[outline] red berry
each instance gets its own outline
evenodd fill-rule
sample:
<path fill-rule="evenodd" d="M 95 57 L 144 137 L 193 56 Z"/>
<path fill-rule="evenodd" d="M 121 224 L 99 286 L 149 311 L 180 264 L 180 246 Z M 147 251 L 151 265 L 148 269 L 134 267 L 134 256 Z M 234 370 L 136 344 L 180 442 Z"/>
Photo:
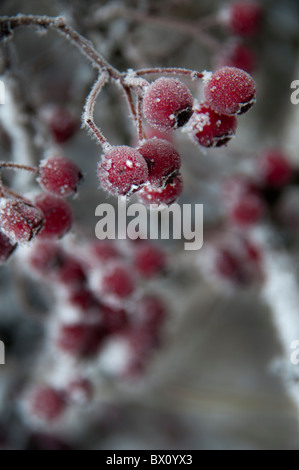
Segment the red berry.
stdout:
<path fill-rule="evenodd" d="M 62 258 L 63 254 L 60 246 L 50 241 L 37 241 L 32 247 L 28 260 L 31 267 L 40 274 L 47 276 L 57 270 L 60 266 L 62 262 Z"/>
<path fill-rule="evenodd" d="M 146 181 L 148 177 L 148 170 L 146 162 L 142 156 L 137 150 L 127 146 L 117 146 L 108 151 L 104 156 L 98 167 L 98 177 L 103 188 L 114 195 L 123 196 L 129 196 L 140 188 Z"/>
<path fill-rule="evenodd" d="M 106 305 L 101 305 L 101 311 L 102 319 L 104 327 L 108 334 L 116 334 L 124 330 L 128 325 L 128 317 L 127 313 L 124 309 L 111 307 Z"/>
<path fill-rule="evenodd" d="M 169 142 L 161 139 L 153 138 L 144 142 L 138 149 L 140 153 L 146 161 L 148 166 L 148 181 L 152 184 L 160 186 L 172 175 L 178 173 L 181 165 L 181 160 L 180 156 L 173 145 Z"/>
<path fill-rule="evenodd" d="M 59 196 L 67 197 L 75 193 L 82 177 L 82 173 L 76 164 L 72 161 L 66 158 L 58 156 L 54 156 L 40 162 L 40 172 L 39 183 L 43 189 Z"/>
<path fill-rule="evenodd" d="M 215 255 L 215 267 L 214 265 L 215 274 L 235 284 L 240 285 L 246 283 L 247 279 L 246 273 L 243 268 L 243 264 L 236 254 L 235 254 L 227 248 L 223 247 L 219 247 Z"/>
<path fill-rule="evenodd" d="M 65 410 L 66 404 L 64 400 L 63 395 L 59 391 L 49 386 L 43 385 L 35 388 L 31 393 L 29 398 L 30 406 L 30 411 L 36 416 L 46 421 L 52 421 L 59 418 Z"/>
<path fill-rule="evenodd" d="M 215 72 L 207 82 L 205 88 L 205 96 L 209 104 L 214 111 L 220 114 L 231 115 L 242 114 L 248 111 L 256 101 L 256 86 L 254 80 L 249 74 L 242 70 L 234 67 L 228 67 L 226 66 Z"/>
<path fill-rule="evenodd" d="M 101 280 L 101 289 L 104 294 L 110 294 L 118 298 L 124 299 L 130 296 L 134 292 L 135 288 L 135 281 L 134 277 L 130 271 L 127 267 L 122 265 L 116 264 L 117 265 L 112 265 L 107 268 Z"/>
<path fill-rule="evenodd" d="M 255 34 L 258 32 L 260 24 L 262 17 L 262 8 L 256 1 L 251 0 L 249 1 L 241 1 L 233 3 L 229 8 L 228 17 L 229 27 L 232 33 L 241 36 L 250 36 Z"/>
<path fill-rule="evenodd" d="M 94 325 L 88 325 L 79 323 L 77 324 L 62 325 L 59 332 L 56 340 L 56 344 L 59 349 L 73 356 L 86 358 L 95 355 L 98 351 L 105 337 L 105 332 L 102 327 Z"/>
<path fill-rule="evenodd" d="M 0 230 L 9 238 L 12 243 L 23 243 L 28 242 L 40 232 L 44 225 L 44 216 L 42 212 L 39 208 L 20 200 L 8 200 L 2 199 L 0 202 Z"/>
<path fill-rule="evenodd" d="M 156 276 L 160 274 L 166 267 L 166 258 L 165 254 L 163 250 L 155 246 L 146 244 L 145 245 L 141 244 L 141 246 L 137 248 L 136 252 L 134 254 L 134 264 L 138 271 L 141 276 L 145 278 L 151 278 Z"/>
<path fill-rule="evenodd" d="M 65 254 L 57 271 L 57 279 L 63 284 L 67 286 L 79 286 L 85 283 L 86 279 L 86 275 L 83 267 L 81 263 L 73 257 Z"/>
<path fill-rule="evenodd" d="M 6 262 L 12 253 L 15 249 L 16 248 L 16 244 L 13 244 L 10 240 L 5 234 L 0 231 L 0 263 L 2 263 Z"/>
<path fill-rule="evenodd" d="M 193 140 L 200 145 L 206 147 L 219 147 L 227 144 L 234 135 L 237 127 L 237 120 L 235 116 L 220 115 L 211 109 L 207 102 L 200 104 L 194 108 L 194 112 L 187 126 L 188 133 L 192 136 Z"/>
<path fill-rule="evenodd" d="M 292 166 L 283 152 L 275 149 L 269 149 L 264 152 L 261 156 L 258 163 L 258 169 L 260 174 L 261 182 L 266 185 L 270 187 L 275 187 L 277 188 L 285 185 L 289 183 L 294 175 L 294 171 Z"/>
<path fill-rule="evenodd" d="M 97 305 L 96 301 L 92 293 L 89 289 L 83 287 L 75 289 L 73 292 L 71 292 L 68 298 L 68 302 L 74 307 L 78 308 L 84 313 L 88 312 L 90 310 Z"/>
<path fill-rule="evenodd" d="M 159 187 L 148 185 L 144 186 L 144 188 L 138 192 L 138 197 L 141 202 L 148 206 L 152 204 L 163 204 L 170 205 L 176 201 L 181 194 L 183 190 L 183 181 L 181 175 L 178 175 L 165 185 L 166 186 Z"/>
<path fill-rule="evenodd" d="M 120 254 L 114 243 L 107 241 L 97 241 L 95 242 L 90 244 L 89 248 L 91 256 L 93 261 L 106 262 L 113 259 L 117 259 L 120 255 Z"/>
<path fill-rule="evenodd" d="M 59 238 L 66 234 L 70 230 L 73 221 L 73 217 L 72 210 L 70 206 L 63 198 L 59 197 L 49 194 L 45 193 L 46 194 L 41 194 L 35 199 L 35 203 L 38 208 L 43 212 L 45 218 L 45 222 L 44 227 L 39 234 L 39 238 Z"/>
<path fill-rule="evenodd" d="M 188 121 L 192 114 L 193 98 L 191 92 L 185 84 L 178 80 L 171 78 L 161 77 L 149 85 L 145 92 L 143 103 L 143 113 L 150 125 L 157 128 L 162 131 L 165 131 L 181 127 Z"/>
<path fill-rule="evenodd" d="M 56 142 L 60 144 L 67 142 L 76 132 L 78 127 L 77 121 L 70 112 L 70 111 L 64 108 L 57 108 L 53 107 L 46 110 L 44 114 L 45 115 L 45 119 Z"/>
<path fill-rule="evenodd" d="M 238 226 L 245 227 L 257 223 L 262 217 L 265 211 L 265 207 L 259 189 L 253 181 L 246 177 L 241 175 L 239 176 L 230 178 L 229 180 L 225 182 L 224 188 L 224 201 L 228 215 L 231 221 Z"/>
<path fill-rule="evenodd" d="M 217 69 L 221 68 L 225 66 L 233 67 L 241 69 L 250 74 L 255 70 L 256 66 L 256 57 L 254 51 L 246 45 L 238 43 L 233 43 L 228 45 L 223 49 L 222 49 L 216 57 L 215 61 Z"/>
<path fill-rule="evenodd" d="M 88 379 L 81 378 L 74 380 L 68 384 L 66 389 L 67 399 L 75 403 L 80 403 L 84 404 L 88 402 L 92 399 L 93 395 L 93 387 L 91 382 Z"/>
<path fill-rule="evenodd" d="M 134 315 L 136 323 L 152 330 L 157 330 L 163 323 L 165 319 L 166 315 L 166 308 L 164 304 L 160 298 L 154 295 L 147 294 L 137 301 L 134 307 Z"/>

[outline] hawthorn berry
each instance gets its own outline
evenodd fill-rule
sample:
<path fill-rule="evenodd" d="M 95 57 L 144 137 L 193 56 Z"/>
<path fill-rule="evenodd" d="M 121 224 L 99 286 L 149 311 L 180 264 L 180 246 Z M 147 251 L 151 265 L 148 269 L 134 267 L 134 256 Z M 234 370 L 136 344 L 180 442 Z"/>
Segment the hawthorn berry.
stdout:
<path fill-rule="evenodd" d="M 28 242 L 38 235 L 43 228 L 44 227 L 45 219 L 43 212 L 37 207 L 21 200 L 7 200 L 3 198 L 0 201 L 0 229 L 3 234 L 6 235 L 13 244 L 18 243 L 23 243 Z"/>
<path fill-rule="evenodd" d="M 224 47 L 217 55 L 215 59 L 216 68 L 219 69 L 225 66 L 233 67 L 241 69 L 250 74 L 255 70 L 257 61 L 256 56 L 253 50 L 249 47 L 241 43 L 236 43 L 234 42 Z"/>
<path fill-rule="evenodd" d="M 159 187 L 154 186 L 150 185 L 145 185 L 138 193 L 138 197 L 141 202 L 148 206 L 152 204 L 163 204 L 170 205 L 176 201 L 181 194 L 183 190 L 183 181 L 181 175 L 177 175 L 177 176 L 173 178 L 163 186 Z"/>
<path fill-rule="evenodd" d="M 51 241 L 46 241 L 38 240 L 32 247 L 28 258 L 28 262 L 31 268 L 36 271 L 39 275 L 48 276 L 57 270 L 61 266 L 63 254 L 60 246 L 55 243 Z"/>
<path fill-rule="evenodd" d="M 124 299 L 130 296 L 134 292 L 135 288 L 135 280 L 133 275 L 130 271 L 127 266 L 120 264 L 113 264 L 108 266 L 106 270 L 101 279 L 101 290 L 104 294 L 108 294 L 112 295 L 117 298 Z"/>
<path fill-rule="evenodd" d="M 39 238 L 51 239 L 54 238 L 59 238 L 65 235 L 70 229 L 72 225 L 73 219 L 73 215 L 72 210 L 70 206 L 67 201 L 60 197 L 53 195 L 49 193 L 43 193 L 36 197 L 35 202 L 36 206 L 41 210 L 44 215 L 45 222 L 43 228 L 39 234 Z"/>
<path fill-rule="evenodd" d="M 228 10 L 228 26 L 232 33 L 236 35 L 243 36 L 250 36 L 254 35 L 258 32 L 260 25 L 262 17 L 262 8 L 260 4 L 253 0 L 248 1 L 244 0 L 242 1 L 237 1 L 233 3 L 230 6 Z"/>
<path fill-rule="evenodd" d="M 70 324 L 61 325 L 56 338 L 56 346 L 62 351 L 72 356 L 83 358 L 87 358 L 96 354 L 101 346 L 106 334 L 105 330 L 100 325 L 92 325 L 80 323 Z"/>
<path fill-rule="evenodd" d="M 225 207 L 230 221 L 241 227 L 247 227 L 260 221 L 265 212 L 265 205 L 258 187 L 251 179 L 245 176 L 238 175 L 225 181 L 223 188 L 223 192 Z"/>
<path fill-rule="evenodd" d="M 29 397 L 29 405 L 31 413 L 37 417 L 44 420 L 49 422 L 58 419 L 62 414 L 66 408 L 66 404 L 62 393 L 50 386 L 45 385 L 41 385 L 36 387 L 31 393 Z"/>
<path fill-rule="evenodd" d="M 216 71 L 207 82 L 204 90 L 206 99 L 213 110 L 219 114 L 229 115 L 242 114 L 248 111 L 256 101 L 256 86 L 252 77 L 246 71 L 233 67 L 229 67 L 225 66 Z"/>
<path fill-rule="evenodd" d="M 98 167 L 98 177 L 103 188 L 104 189 L 114 195 L 121 196 L 129 196 L 139 189 L 147 180 L 148 176 L 148 169 L 146 161 L 138 151 L 128 146 L 116 146 L 109 150 L 104 156 Z"/>
<path fill-rule="evenodd" d="M 64 254 L 61 260 L 61 264 L 57 270 L 56 275 L 57 279 L 65 286 L 77 286 L 77 288 L 83 285 L 87 281 L 85 270 L 80 262 L 70 255 Z"/>
<path fill-rule="evenodd" d="M 219 147 L 227 144 L 235 134 L 237 126 L 237 120 L 235 116 L 221 115 L 212 110 L 208 103 L 204 102 L 194 108 L 194 112 L 187 126 L 186 130 L 196 143 L 204 147 Z"/>
<path fill-rule="evenodd" d="M 163 250 L 156 246 L 151 245 L 147 244 L 141 244 L 141 246 L 137 248 L 134 254 L 134 265 L 141 276 L 145 278 L 151 278 L 156 276 L 162 273 L 165 268 L 167 263 L 166 256 Z"/>
<path fill-rule="evenodd" d="M 0 230 L 0 263 L 2 263 L 6 262 L 15 249 L 16 248 L 16 244 L 12 243 L 10 239 L 3 233 Z"/>
<path fill-rule="evenodd" d="M 146 161 L 148 166 L 148 182 L 151 184 L 160 186 L 172 175 L 177 174 L 180 169 L 181 164 L 181 160 L 180 156 L 173 145 L 169 142 L 165 140 L 154 138 L 144 141 L 138 149 L 140 153 Z"/>
<path fill-rule="evenodd" d="M 62 144 L 66 142 L 73 137 L 76 132 L 78 128 L 78 123 L 72 114 L 68 109 L 59 107 L 51 107 L 43 111 L 45 120 L 48 125 L 53 137 L 58 144 Z"/>
<path fill-rule="evenodd" d="M 122 332 L 128 325 L 128 316 L 125 310 L 121 308 L 117 308 L 102 304 L 100 310 L 104 327 L 108 334 L 116 334 Z"/>
<path fill-rule="evenodd" d="M 66 197 L 75 193 L 82 177 L 82 173 L 76 164 L 72 161 L 66 158 L 59 156 L 54 156 L 41 161 L 40 166 L 40 175 L 38 179 L 40 185 L 44 190 L 62 197 Z"/>
<path fill-rule="evenodd" d="M 104 240 L 102 241 L 97 241 L 89 244 L 89 251 L 92 257 L 92 260 L 97 262 L 105 262 L 114 259 L 116 259 L 121 255 L 116 247 L 116 245 L 109 241 Z"/>
<path fill-rule="evenodd" d="M 188 121 L 192 114 L 193 101 L 193 97 L 187 86 L 179 80 L 171 78 L 161 77 L 150 84 L 146 89 L 143 100 L 143 114 L 150 125 L 157 128 L 162 131 L 165 131 L 182 127 Z"/>
<path fill-rule="evenodd" d="M 288 160 L 286 156 L 282 151 L 274 149 L 268 149 L 262 153 L 259 159 L 258 164 L 258 169 L 261 183 L 266 186 L 274 188 L 278 188 L 284 186 L 289 183 L 292 179 L 294 175 L 294 170 L 291 164 Z"/>

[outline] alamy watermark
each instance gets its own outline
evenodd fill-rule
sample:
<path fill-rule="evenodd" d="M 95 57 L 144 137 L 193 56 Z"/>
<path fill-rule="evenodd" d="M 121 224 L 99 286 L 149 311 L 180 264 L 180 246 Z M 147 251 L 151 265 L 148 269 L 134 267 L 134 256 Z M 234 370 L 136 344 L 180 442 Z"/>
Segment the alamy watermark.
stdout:
<path fill-rule="evenodd" d="M 125 198 L 118 198 L 117 211 L 113 205 L 106 203 L 98 205 L 94 214 L 100 218 L 95 227 L 95 235 L 99 240 L 112 239 L 149 239 L 153 240 L 161 238 L 165 240 L 170 239 L 182 239 L 185 241 L 184 246 L 184 250 L 199 250 L 203 244 L 203 204 L 186 204 L 180 205 L 175 203 L 168 207 L 156 204 L 151 204 L 149 212 L 144 205 L 138 203 L 127 205 Z"/>
<path fill-rule="evenodd" d="M 299 80 L 292 81 L 290 88 L 296 90 L 291 93 L 290 100 L 293 105 L 298 105 L 299 103 Z"/>
<path fill-rule="evenodd" d="M 0 365 L 4 365 L 5 363 L 5 346 L 3 342 L 1 340 L 0 343 Z"/>

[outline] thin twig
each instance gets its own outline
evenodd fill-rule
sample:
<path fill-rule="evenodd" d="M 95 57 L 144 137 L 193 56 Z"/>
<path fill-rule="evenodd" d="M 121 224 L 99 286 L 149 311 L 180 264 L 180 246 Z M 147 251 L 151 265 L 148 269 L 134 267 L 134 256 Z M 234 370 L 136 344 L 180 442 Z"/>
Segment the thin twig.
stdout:
<path fill-rule="evenodd" d="M 135 71 L 136 76 L 152 74 L 157 74 L 161 75 L 161 74 L 182 75 L 187 76 L 191 78 L 192 79 L 201 79 L 204 77 L 204 73 L 195 71 L 193 70 L 182 68 L 149 68 L 145 69 L 142 69 Z"/>
<path fill-rule="evenodd" d="M 0 169 L 4 168 L 14 170 L 22 170 L 34 173 L 35 174 L 39 174 L 39 169 L 36 167 L 34 167 L 26 165 L 19 164 L 12 162 L 0 162 Z"/>

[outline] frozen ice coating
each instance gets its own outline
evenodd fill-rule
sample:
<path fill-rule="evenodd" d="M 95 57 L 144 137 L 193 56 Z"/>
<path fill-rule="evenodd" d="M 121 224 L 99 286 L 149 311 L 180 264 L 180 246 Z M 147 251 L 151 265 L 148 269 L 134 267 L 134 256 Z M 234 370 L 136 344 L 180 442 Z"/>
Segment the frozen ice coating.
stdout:
<path fill-rule="evenodd" d="M 103 188 L 104 189 L 112 194 L 125 196 L 134 192 L 143 184 L 146 182 L 148 175 L 148 168 L 146 162 L 140 153 L 136 150 L 127 146 L 117 146 L 119 147 L 114 147 L 104 155 L 102 160 L 99 165 L 98 170 L 98 177 Z"/>
<path fill-rule="evenodd" d="M 153 82 L 151 84 L 146 90 L 143 100 L 143 109 L 144 115 L 150 125 L 157 128 L 162 131 L 178 128 L 183 126 L 189 119 L 192 113 L 193 97 L 187 86 L 179 80 L 165 77 L 161 77 Z"/>
<path fill-rule="evenodd" d="M 181 164 L 181 159 L 179 154 L 173 145 L 167 141 L 162 139 L 152 138 L 154 139 L 145 140 L 138 149 L 140 153 L 146 161 L 148 166 L 148 183 L 160 186 L 175 172 L 179 171 Z"/>
<path fill-rule="evenodd" d="M 254 103 L 256 99 L 256 86 L 254 80 L 249 74 L 242 70 L 234 67 L 229 67 L 225 66 L 214 73 L 210 80 L 207 83 L 204 90 L 206 99 L 213 110 L 220 114 L 229 115 L 242 114 L 248 111 Z"/>

